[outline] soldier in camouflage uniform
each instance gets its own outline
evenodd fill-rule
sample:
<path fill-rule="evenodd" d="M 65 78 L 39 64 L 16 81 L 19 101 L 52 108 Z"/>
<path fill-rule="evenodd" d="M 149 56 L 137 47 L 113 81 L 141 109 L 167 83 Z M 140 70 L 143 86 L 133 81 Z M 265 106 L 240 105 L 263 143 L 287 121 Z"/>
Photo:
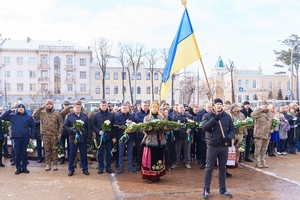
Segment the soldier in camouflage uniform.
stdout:
<path fill-rule="evenodd" d="M 49 171 L 51 168 L 51 159 L 53 163 L 53 170 L 58 170 L 58 158 L 56 150 L 56 146 L 58 139 L 60 139 L 62 131 L 63 131 L 63 122 L 62 118 L 59 113 L 55 110 L 53 106 L 54 104 L 52 100 L 47 100 L 46 104 L 37 109 L 33 114 L 34 119 L 35 118 L 40 118 L 40 130 L 43 140 L 44 147 L 45 151 L 45 160 L 46 164 L 45 171 Z"/>
<path fill-rule="evenodd" d="M 255 108 L 251 115 L 255 120 L 254 127 L 254 139 L 255 147 L 254 158 L 256 161 L 258 169 L 259 168 L 264 168 L 262 167 L 268 168 L 268 164 L 267 166 L 265 157 L 270 139 L 270 137 L 271 133 L 275 130 L 271 130 L 273 115 L 267 108 L 268 105 L 266 101 L 262 101 L 261 106 Z"/>
<path fill-rule="evenodd" d="M 239 148 L 243 140 L 243 138 L 246 134 L 247 136 L 247 129 L 243 128 L 239 128 L 237 129 L 236 130 L 235 139 L 235 143 L 236 155 L 238 159 L 239 157 L 239 161 L 240 163 L 242 159 L 242 155 L 240 155 Z M 240 112 L 240 110 L 237 104 L 232 104 L 231 109 L 229 110 L 231 110 L 230 114 L 232 118 L 232 121 L 235 122 L 238 120 L 244 120 L 245 118 L 244 114 Z M 241 168 L 240 164 L 239 167 Z"/>

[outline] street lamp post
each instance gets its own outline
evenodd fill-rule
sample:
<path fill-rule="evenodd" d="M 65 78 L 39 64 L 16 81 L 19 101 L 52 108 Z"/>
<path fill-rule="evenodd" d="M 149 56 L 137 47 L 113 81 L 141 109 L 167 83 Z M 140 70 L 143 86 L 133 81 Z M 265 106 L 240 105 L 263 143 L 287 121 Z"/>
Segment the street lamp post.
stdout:
<path fill-rule="evenodd" d="M 293 85 L 293 53 L 296 46 L 300 44 L 300 40 L 294 44 L 291 48 L 291 64 L 290 68 L 291 66 L 290 73 L 291 71 L 290 79 L 290 83 L 291 97 L 290 99 L 292 103 L 293 91 L 292 89 Z M 296 93 L 298 102 L 299 104 L 299 91 L 297 89 Z M 297 82 L 298 85 L 298 80 L 295 82 Z M 298 88 L 297 86 L 296 89 Z M 298 75 L 297 78 L 298 79 Z M 298 73 L 298 70 L 297 71 Z"/>
<path fill-rule="evenodd" d="M 3 73 L 4 86 L 4 90 L 5 100 L 4 105 L 7 106 L 7 91 L 6 84 L 5 71 L 4 66 L 5 68 L 5 64 L 2 64 L 1 69 L 2 67 Z"/>

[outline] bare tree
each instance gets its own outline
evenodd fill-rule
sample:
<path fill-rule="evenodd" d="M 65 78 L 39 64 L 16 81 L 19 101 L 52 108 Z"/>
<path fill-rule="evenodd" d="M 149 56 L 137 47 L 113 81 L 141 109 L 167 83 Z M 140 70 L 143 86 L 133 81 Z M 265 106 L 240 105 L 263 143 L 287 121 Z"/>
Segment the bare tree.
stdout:
<path fill-rule="evenodd" d="M 235 68 L 234 63 L 234 62 L 229 60 L 230 66 L 229 68 L 226 64 L 226 66 L 227 68 L 230 73 L 231 77 L 231 89 L 232 99 L 232 103 L 235 103 L 235 97 L 234 88 L 234 84 L 233 73 Z"/>
<path fill-rule="evenodd" d="M 112 43 L 107 40 L 108 39 L 103 38 L 99 38 L 94 40 L 94 45 L 92 48 L 93 52 L 94 51 L 97 61 L 102 72 L 102 98 L 105 99 L 105 78 L 107 63 L 110 56 L 111 51 L 112 47 Z"/>
<path fill-rule="evenodd" d="M 159 59 L 160 59 L 158 55 L 158 52 L 156 48 L 154 48 L 149 52 L 147 52 L 145 57 L 146 57 L 149 63 L 149 67 L 151 79 L 151 85 L 152 97 L 152 101 L 154 101 L 154 75 L 155 69 L 154 67 Z"/>
<path fill-rule="evenodd" d="M 131 44 L 133 43 L 128 43 L 123 46 L 128 57 L 128 59 L 130 63 L 129 65 L 132 67 L 134 75 L 135 80 L 134 81 L 134 87 L 136 87 L 136 75 L 140 66 L 141 62 L 141 58 L 145 56 L 145 47 L 143 44 L 139 43 Z M 134 99 L 131 90 L 131 100 L 132 106 L 135 102 L 136 104 L 136 88 L 134 88 Z M 130 91 L 131 89 L 131 83 L 130 85 Z"/>

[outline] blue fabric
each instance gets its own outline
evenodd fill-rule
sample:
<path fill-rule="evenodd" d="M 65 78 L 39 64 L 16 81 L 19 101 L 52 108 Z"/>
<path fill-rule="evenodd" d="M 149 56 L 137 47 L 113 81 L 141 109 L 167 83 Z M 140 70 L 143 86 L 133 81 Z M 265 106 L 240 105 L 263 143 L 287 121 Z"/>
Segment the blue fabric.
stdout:
<path fill-rule="evenodd" d="M 42 160 L 43 159 L 42 152 L 42 140 L 36 140 L 36 147 L 38 158 L 38 160 Z"/>
<path fill-rule="evenodd" d="M 100 169 L 104 169 L 104 158 L 103 156 L 104 148 L 105 146 L 106 154 L 106 169 L 112 168 L 111 167 L 111 158 L 112 144 L 112 140 L 107 140 L 109 141 L 105 141 L 98 150 L 98 159 L 99 167 Z"/>
<path fill-rule="evenodd" d="M 29 143 L 29 139 L 28 137 L 24 137 L 22 138 L 12 138 L 13 142 L 14 154 L 14 158 L 16 166 L 16 169 L 19 170 L 23 169 L 27 169 L 27 160 L 28 162 L 27 153 L 27 147 Z M 22 165 L 21 163 L 22 160 Z"/>
<path fill-rule="evenodd" d="M 285 140 L 281 140 L 281 138 L 277 145 L 277 152 L 281 153 L 285 151 Z"/>
<path fill-rule="evenodd" d="M 130 140 L 128 140 L 127 143 L 125 143 L 119 144 L 119 156 L 118 160 L 119 164 L 119 168 L 123 168 L 124 156 L 125 148 L 127 144 L 127 151 L 128 161 L 128 165 L 129 169 L 132 169 L 133 167 L 133 151 L 134 141 Z"/>
<path fill-rule="evenodd" d="M 279 142 L 280 141 L 279 132 L 277 131 L 273 131 L 275 132 L 271 133 L 271 136 L 270 141 L 273 142 Z"/>
<path fill-rule="evenodd" d="M 129 113 L 125 114 L 120 112 L 121 113 L 116 114 L 115 117 L 115 124 L 119 126 L 124 125 L 126 124 L 126 120 L 128 119 L 132 121 L 134 121 L 134 117 L 133 115 Z M 117 131 L 117 136 L 119 137 L 121 135 L 122 136 L 124 132 L 124 130 L 117 128 L 116 133 Z M 130 141 L 134 141 L 135 139 L 135 135 L 137 134 L 133 133 L 130 133 L 129 135 L 129 139 Z M 119 141 L 120 138 L 118 138 Z"/>
<path fill-rule="evenodd" d="M 88 170 L 87 155 L 87 144 L 85 143 L 80 143 L 74 144 L 74 142 L 70 142 L 70 151 L 69 164 L 68 168 L 70 172 L 74 172 L 74 163 L 77 151 L 78 146 L 79 147 L 80 155 L 80 160 L 83 172 L 84 170 Z"/>
<path fill-rule="evenodd" d="M 69 146 L 69 136 L 62 135 L 60 139 L 60 142 L 62 146 L 64 149 L 64 154 L 66 155 L 65 141 L 66 143 L 67 141 L 67 149 L 68 159 L 69 157 L 70 152 L 69 148 L 70 144 Z M 62 159 L 63 162 L 66 156 L 63 156 Z"/>
<path fill-rule="evenodd" d="M 92 130 L 96 133 L 96 138 L 98 142 L 100 138 L 99 132 L 102 130 L 102 125 L 104 122 L 104 121 L 108 120 L 111 122 L 110 125 L 111 131 L 107 131 L 105 132 L 106 134 L 105 139 L 107 140 L 111 140 L 115 137 L 115 133 L 114 128 L 113 126 L 115 122 L 114 115 L 113 113 L 108 112 L 108 110 L 104 111 L 100 110 L 100 111 L 95 113 L 92 118 L 92 121 L 91 126 Z"/>

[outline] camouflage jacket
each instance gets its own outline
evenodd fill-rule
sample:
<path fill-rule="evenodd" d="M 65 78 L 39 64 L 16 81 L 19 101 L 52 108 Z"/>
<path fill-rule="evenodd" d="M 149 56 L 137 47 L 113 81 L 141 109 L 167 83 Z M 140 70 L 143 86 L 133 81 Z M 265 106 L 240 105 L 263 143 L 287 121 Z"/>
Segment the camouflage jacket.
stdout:
<path fill-rule="evenodd" d="M 255 120 L 254 125 L 254 138 L 266 139 L 270 138 L 270 134 L 272 123 L 273 115 L 268 109 L 266 110 L 261 109 L 263 108 L 258 107 L 254 109 L 254 110 L 251 114 L 251 118 L 252 116 Z"/>

